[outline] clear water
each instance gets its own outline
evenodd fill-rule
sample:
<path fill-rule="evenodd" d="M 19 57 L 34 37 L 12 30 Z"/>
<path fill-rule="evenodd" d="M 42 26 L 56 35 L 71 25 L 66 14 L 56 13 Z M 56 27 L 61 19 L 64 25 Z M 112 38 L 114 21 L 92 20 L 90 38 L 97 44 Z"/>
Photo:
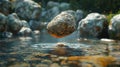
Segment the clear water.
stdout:
<path fill-rule="evenodd" d="M 108 42 L 110 41 L 106 42 L 97 40 L 90 40 L 78 41 L 78 37 L 77 32 L 75 32 L 72 34 L 66 37 L 58 39 L 50 36 L 46 31 L 44 31 L 40 33 L 40 35 L 29 36 L 28 38 L 28 36 L 16 37 L 10 38 L 0 39 L 0 67 L 9 67 L 9 65 L 12 65 L 13 62 L 20 62 L 24 61 L 25 58 L 30 55 L 37 52 L 42 53 L 49 51 L 54 48 L 57 44 L 58 43 L 63 43 L 71 48 L 78 49 L 78 50 L 81 49 L 85 51 L 85 55 L 107 55 L 103 52 L 107 52 L 106 48 L 107 49 L 108 47 L 110 52 L 107 53 L 108 56 L 108 54 L 117 58 L 118 62 L 120 61 L 120 42 L 118 41 L 112 42 Z M 90 50 L 94 52 L 92 52 L 88 51 Z M 24 67 L 26 66 L 21 66 Z M 11 61 L 12 63 L 10 63 Z M 30 67 L 32 67 L 31 65 Z"/>

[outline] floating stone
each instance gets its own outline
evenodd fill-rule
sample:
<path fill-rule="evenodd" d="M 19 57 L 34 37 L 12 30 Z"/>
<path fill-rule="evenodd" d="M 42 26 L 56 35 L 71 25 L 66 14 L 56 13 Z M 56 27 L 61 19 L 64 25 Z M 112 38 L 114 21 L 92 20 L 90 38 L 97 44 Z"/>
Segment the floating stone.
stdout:
<path fill-rule="evenodd" d="M 61 38 L 70 34 L 74 32 L 75 31 L 75 27 L 76 25 L 74 16 L 72 16 L 72 14 L 66 12 L 62 12 L 54 18 L 53 19 L 52 21 L 48 23 L 47 28 L 48 33 L 52 35 L 52 36 L 57 38 Z"/>

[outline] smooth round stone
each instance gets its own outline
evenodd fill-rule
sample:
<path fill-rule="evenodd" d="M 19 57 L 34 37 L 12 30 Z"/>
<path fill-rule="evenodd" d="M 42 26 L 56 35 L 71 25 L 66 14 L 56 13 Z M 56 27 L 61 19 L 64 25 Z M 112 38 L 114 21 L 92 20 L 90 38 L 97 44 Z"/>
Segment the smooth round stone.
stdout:
<path fill-rule="evenodd" d="M 65 12 L 63 12 L 61 13 L 54 18 L 53 19 L 52 21 L 48 23 L 47 28 L 48 33 L 54 37 L 59 38 L 65 37 L 66 36 L 74 32 L 75 30 L 75 25 L 76 27 L 75 20 L 75 19 L 73 15 L 69 13 Z"/>

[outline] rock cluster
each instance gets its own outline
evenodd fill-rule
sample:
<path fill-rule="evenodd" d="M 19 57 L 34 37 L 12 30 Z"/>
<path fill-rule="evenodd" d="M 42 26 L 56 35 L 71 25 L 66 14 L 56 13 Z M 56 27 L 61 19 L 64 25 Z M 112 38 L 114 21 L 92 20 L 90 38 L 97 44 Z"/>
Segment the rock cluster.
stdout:
<path fill-rule="evenodd" d="M 1 8 L 0 9 L 0 37 L 11 37 L 13 33 L 13 35 L 15 35 L 19 34 L 20 35 L 27 35 L 32 33 L 32 30 L 37 30 L 39 29 L 34 29 L 30 27 L 35 26 L 36 28 L 35 24 L 37 25 L 38 25 L 38 23 L 41 28 L 44 27 L 45 24 L 44 23 L 40 23 L 38 22 L 37 24 L 35 23 L 32 25 L 30 25 L 31 20 L 35 20 L 34 22 L 39 20 L 41 11 L 41 6 L 37 3 L 31 0 L 1 0 L 0 3 Z M 40 28 L 39 30 L 41 30 Z"/>
<path fill-rule="evenodd" d="M 47 20 L 47 22 L 50 22 L 52 19 L 63 11 L 65 11 L 69 10 L 77 14 L 76 15 L 76 16 L 78 20 L 82 19 L 83 17 L 83 11 L 78 9 L 78 10 L 75 11 L 71 10 L 70 9 L 70 4 L 65 2 L 60 2 L 62 3 L 51 1 L 50 0 L 47 4 L 46 8 L 43 8 L 42 10 L 41 17 L 44 17 L 40 20 L 44 20 L 42 21 Z"/>

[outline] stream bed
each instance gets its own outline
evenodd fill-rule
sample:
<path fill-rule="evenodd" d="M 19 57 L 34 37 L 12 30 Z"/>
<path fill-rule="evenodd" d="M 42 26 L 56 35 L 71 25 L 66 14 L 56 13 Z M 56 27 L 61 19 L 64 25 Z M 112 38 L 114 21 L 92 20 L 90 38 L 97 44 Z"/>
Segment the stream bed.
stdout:
<path fill-rule="evenodd" d="M 85 39 L 81 40 L 78 40 L 78 37 L 77 32 L 72 33 L 71 35 L 63 38 L 58 39 L 56 38 L 51 37 L 46 31 L 42 31 L 39 35 L 26 36 L 22 36 L 18 37 L 8 38 L 0 39 L 0 67 L 120 67 L 120 41 L 108 40 L 109 39 L 97 40 L 89 40 Z M 85 62 L 82 60 L 78 58 L 79 59 L 75 60 L 76 57 L 86 57 L 93 58 L 93 59 L 97 57 L 97 59 L 100 58 L 106 58 L 104 59 L 108 58 L 107 60 L 112 57 L 113 58 L 115 58 L 115 61 L 107 65 L 96 63 L 95 64 L 96 60 L 95 60 L 92 62 L 91 63 L 92 60 L 86 58 L 85 61 Z M 66 49 L 66 47 L 64 47 L 60 49 L 56 49 L 56 46 L 59 44 L 57 43 L 62 43 L 63 45 L 61 46 L 67 46 L 68 49 Z M 72 60 L 68 59 L 72 57 L 75 58 Z M 105 60 L 103 59 L 102 62 L 100 60 L 101 63 Z M 105 61 L 106 64 L 109 61 Z M 97 62 L 99 62 L 99 60 L 97 60 Z M 67 57 L 67 61 L 66 59 Z M 64 51 L 61 51 L 62 50 Z"/>

